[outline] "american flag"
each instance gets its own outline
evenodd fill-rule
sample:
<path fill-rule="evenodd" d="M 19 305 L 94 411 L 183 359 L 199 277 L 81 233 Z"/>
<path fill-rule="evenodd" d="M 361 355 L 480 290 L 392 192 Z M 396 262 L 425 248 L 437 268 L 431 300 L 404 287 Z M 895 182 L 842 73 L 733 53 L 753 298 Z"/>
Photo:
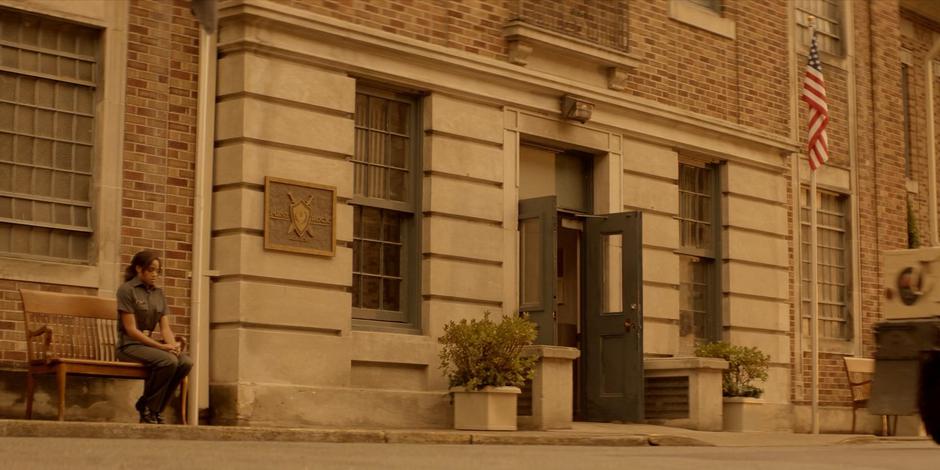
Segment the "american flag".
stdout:
<path fill-rule="evenodd" d="M 808 62 L 806 67 L 802 98 L 809 106 L 810 112 L 808 131 L 808 141 L 807 145 L 810 169 L 814 171 L 823 165 L 829 159 L 828 144 L 826 129 L 829 119 L 824 80 L 821 68 L 815 30 L 812 30 Z"/>

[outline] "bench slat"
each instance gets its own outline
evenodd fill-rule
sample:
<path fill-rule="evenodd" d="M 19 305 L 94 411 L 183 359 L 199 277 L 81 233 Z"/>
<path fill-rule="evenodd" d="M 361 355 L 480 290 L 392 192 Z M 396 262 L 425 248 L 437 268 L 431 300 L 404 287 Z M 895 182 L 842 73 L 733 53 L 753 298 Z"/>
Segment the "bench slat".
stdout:
<path fill-rule="evenodd" d="M 65 294 L 58 293 L 27 290 L 20 290 L 25 311 L 29 313 L 39 313 L 65 315 L 75 317 L 85 317 L 111 319 L 117 319 L 116 299 L 112 299 L 93 296 Z"/>

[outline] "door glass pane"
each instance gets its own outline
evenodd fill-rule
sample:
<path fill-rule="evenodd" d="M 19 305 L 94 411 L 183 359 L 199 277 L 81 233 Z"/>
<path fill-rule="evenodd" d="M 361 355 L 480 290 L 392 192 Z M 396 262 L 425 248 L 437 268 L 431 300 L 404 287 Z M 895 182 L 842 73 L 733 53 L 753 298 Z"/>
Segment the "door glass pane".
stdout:
<path fill-rule="evenodd" d="M 622 286 L 623 282 L 622 275 L 622 234 L 617 233 L 615 234 L 603 234 L 601 237 L 601 262 L 603 263 L 602 282 L 602 312 L 623 312 Z"/>
<path fill-rule="evenodd" d="M 537 306 L 541 304 L 542 268 L 542 239 L 540 218 L 520 220 L 520 259 L 521 287 L 520 298 L 522 306 Z"/>

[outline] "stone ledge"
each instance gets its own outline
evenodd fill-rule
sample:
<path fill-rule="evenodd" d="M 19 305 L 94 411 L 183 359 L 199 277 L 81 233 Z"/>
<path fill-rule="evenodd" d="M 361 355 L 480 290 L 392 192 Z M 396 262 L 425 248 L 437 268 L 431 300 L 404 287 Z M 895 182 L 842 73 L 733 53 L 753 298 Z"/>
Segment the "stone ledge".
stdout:
<path fill-rule="evenodd" d="M 669 358 L 649 358 L 644 360 L 644 370 L 670 370 L 693 369 L 707 369 L 724 370 L 728 368 L 728 362 L 722 359 L 715 358 L 693 357 L 673 357 Z"/>
<path fill-rule="evenodd" d="M 560 346 L 536 345 L 531 345 L 524 348 L 523 355 L 528 356 L 535 356 L 540 358 L 553 359 L 565 359 L 572 360 L 577 359 L 580 355 L 579 349 Z"/>

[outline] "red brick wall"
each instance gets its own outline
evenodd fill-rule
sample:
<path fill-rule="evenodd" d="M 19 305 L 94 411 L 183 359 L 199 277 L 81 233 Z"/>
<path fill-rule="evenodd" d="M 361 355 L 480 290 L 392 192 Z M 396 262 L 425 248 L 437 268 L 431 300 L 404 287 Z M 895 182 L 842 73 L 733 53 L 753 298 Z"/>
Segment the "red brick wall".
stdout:
<path fill-rule="evenodd" d="M 900 17 L 896 2 L 850 2 L 855 24 L 855 61 L 857 109 L 857 153 L 858 187 L 857 192 L 859 237 L 856 241 L 859 252 L 861 310 L 855 313 L 856 321 L 861 321 L 861 340 L 863 356 L 871 356 L 874 352 L 873 325 L 882 318 L 879 254 L 884 250 L 907 248 L 906 206 L 901 109 L 900 72 Z M 820 404 L 846 404 L 850 398 L 841 354 L 820 354 Z M 796 350 L 793 354 L 802 354 L 804 373 L 798 379 L 804 386 L 803 395 L 794 393 L 794 401 L 805 403 L 810 400 L 810 355 Z M 831 149 L 845 148 L 847 153 L 847 127 L 840 129 L 834 122 L 830 136 Z M 847 99 L 845 91 L 830 93 L 830 109 L 846 109 Z M 833 90 L 833 84 L 845 79 L 831 79 L 830 67 L 826 69 L 827 91 Z"/>
<path fill-rule="evenodd" d="M 738 39 L 731 40 L 668 18 L 668 0 L 628 1 L 628 33 L 630 53 L 639 57 L 642 62 L 629 81 L 625 93 L 782 136 L 789 134 L 788 38 L 786 2 L 756 2 L 749 0 L 725 0 L 724 16 L 735 21 Z M 510 18 L 514 1 L 476 0 L 279 0 L 285 5 L 359 25 L 499 60 L 506 60 L 507 47 L 500 30 Z M 562 0 L 567 4 L 584 4 L 583 0 Z"/>
<path fill-rule="evenodd" d="M 186 273 L 191 269 L 197 92 L 198 46 L 198 26 L 189 9 L 188 1 L 134 0 L 130 7 L 128 47 L 128 65 L 123 164 L 121 261 L 126 264 L 138 250 L 151 249 L 161 252 L 163 259 L 163 286 L 168 300 L 174 332 L 184 334 L 188 332 L 190 283 Z"/>
<path fill-rule="evenodd" d="M 123 164 L 121 236 L 121 263 L 128 263 L 135 252 L 144 249 L 158 250 L 164 259 L 163 285 L 167 295 L 174 331 L 186 335 L 189 327 L 189 280 L 186 273 L 191 269 L 193 210 L 198 50 L 198 31 L 187 1 L 133 0 L 129 8 L 128 62 Z M 18 292 L 20 288 L 95 295 L 96 290 L 65 286 L 0 280 L 0 367 L 21 367 L 26 358 L 23 338 L 22 303 Z"/>
<path fill-rule="evenodd" d="M 913 25 L 914 33 L 913 37 L 901 37 L 902 47 L 910 51 L 914 62 L 908 68 L 908 84 L 910 92 L 909 102 L 911 123 L 911 143 L 912 179 L 917 183 L 918 193 L 910 195 L 915 215 L 921 245 L 929 244 L 927 188 L 928 184 L 927 157 L 927 111 L 926 106 L 927 94 L 925 58 L 931 46 L 932 33 L 940 33 L 940 25 L 906 11 L 902 11 L 901 17 Z M 934 77 L 935 102 L 939 102 L 937 92 L 940 88 L 940 79 Z M 940 122 L 940 115 L 936 115 L 935 122 Z"/>

